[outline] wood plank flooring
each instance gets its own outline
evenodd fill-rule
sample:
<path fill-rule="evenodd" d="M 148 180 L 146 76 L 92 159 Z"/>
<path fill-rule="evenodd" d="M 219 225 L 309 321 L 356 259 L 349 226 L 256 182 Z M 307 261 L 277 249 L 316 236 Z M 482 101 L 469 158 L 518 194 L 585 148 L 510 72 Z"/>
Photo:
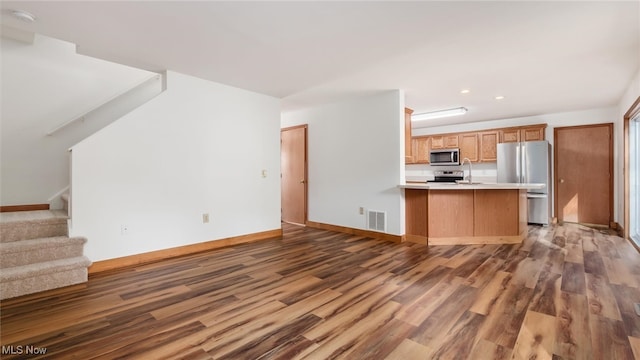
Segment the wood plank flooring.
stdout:
<path fill-rule="evenodd" d="M 575 225 L 532 227 L 521 245 L 432 246 L 410 243 L 400 244 L 351 235 L 284 224 L 284 238 L 241 245 L 92 276 L 87 286 L 59 290 L 0 302 L 2 359 L 31 358 L 29 345 L 46 352 L 45 358 L 113 359 L 117 358 L 166 359 L 591 359 L 640 359 L 640 317 L 634 313 L 633 302 L 640 302 L 640 255 L 627 241 L 601 231 Z"/>

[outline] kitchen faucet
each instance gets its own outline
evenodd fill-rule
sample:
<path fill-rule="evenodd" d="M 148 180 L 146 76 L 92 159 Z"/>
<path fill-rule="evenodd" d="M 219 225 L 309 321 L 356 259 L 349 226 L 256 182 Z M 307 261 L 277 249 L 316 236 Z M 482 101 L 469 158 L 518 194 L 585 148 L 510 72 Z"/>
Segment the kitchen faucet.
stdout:
<path fill-rule="evenodd" d="M 467 161 L 469 166 L 469 170 L 468 183 L 471 184 L 472 184 L 472 163 L 470 159 L 465 157 L 462 161 L 461 164 L 461 166 L 463 166 L 465 162 L 466 161 Z"/>

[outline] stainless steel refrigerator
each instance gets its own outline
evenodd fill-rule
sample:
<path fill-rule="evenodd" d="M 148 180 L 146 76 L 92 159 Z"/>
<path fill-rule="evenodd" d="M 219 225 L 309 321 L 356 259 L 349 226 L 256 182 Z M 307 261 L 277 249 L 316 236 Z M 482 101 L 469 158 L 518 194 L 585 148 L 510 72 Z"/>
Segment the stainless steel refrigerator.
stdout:
<path fill-rule="evenodd" d="M 550 216 L 550 202 L 549 198 L 550 192 L 549 188 L 550 180 L 550 144 L 546 141 L 530 141 L 532 142 L 509 143 L 501 143 L 497 145 L 497 179 L 499 183 L 542 183 L 546 185 L 541 189 L 530 189 L 527 194 L 528 206 L 528 223 L 548 225 Z"/>

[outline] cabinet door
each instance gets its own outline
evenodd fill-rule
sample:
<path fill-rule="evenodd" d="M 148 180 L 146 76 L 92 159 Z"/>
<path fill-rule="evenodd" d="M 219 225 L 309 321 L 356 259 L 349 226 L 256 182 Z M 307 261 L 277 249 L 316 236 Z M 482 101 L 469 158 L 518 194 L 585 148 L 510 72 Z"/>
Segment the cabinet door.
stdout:
<path fill-rule="evenodd" d="M 480 141 L 480 156 L 479 161 L 484 162 L 493 162 L 497 161 L 497 147 L 499 136 L 498 131 L 488 131 L 479 133 Z"/>
<path fill-rule="evenodd" d="M 462 159 L 467 158 L 473 162 L 477 162 L 479 158 L 478 155 L 478 133 L 468 133 L 459 135 L 460 153 L 460 158 L 462 162 Z"/>
<path fill-rule="evenodd" d="M 434 149 L 443 149 L 444 147 L 444 137 L 442 136 L 432 136 L 431 139 L 431 148 Z"/>
<path fill-rule="evenodd" d="M 543 127 L 534 127 L 530 128 L 524 128 L 520 130 L 520 137 L 521 141 L 537 141 L 544 140 L 545 138 L 545 128 Z"/>
<path fill-rule="evenodd" d="M 412 148 L 412 140 L 411 117 L 413 110 L 408 108 L 405 108 L 405 163 L 413 163 Z"/>
<path fill-rule="evenodd" d="M 516 128 L 508 128 L 510 129 L 506 129 L 500 130 L 500 143 L 520 142 L 520 130 Z"/>
<path fill-rule="evenodd" d="M 444 148 L 448 149 L 459 148 L 459 138 L 457 134 L 452 134 L 454 135 L 445 135 L 444 138 Z"/>
<path fill-rule="evenodd" d="M 416 137 L 414 139 L 416 146 L 415 148 L 416 152 L 414 153 L 415 163 L 428 164 L 429 162 L 430 141 L 429 137 Z"/>

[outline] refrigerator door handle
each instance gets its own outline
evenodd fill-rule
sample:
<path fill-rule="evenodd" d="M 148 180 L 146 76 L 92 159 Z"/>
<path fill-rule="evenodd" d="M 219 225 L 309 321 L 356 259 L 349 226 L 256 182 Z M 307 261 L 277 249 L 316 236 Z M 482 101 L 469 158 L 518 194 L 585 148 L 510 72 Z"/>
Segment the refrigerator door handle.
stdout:
<path fill-rule="evenodd" d="M 521 177 L 521 156 L 520 151 L 521 153 L 521 148 L 518 143 L 518 146 L 516 146 L 516 178 L 520 183 Z"/>
<path fill-rule="evenodd" d="M 525 183 L 527 178 L 526 173 L 527 166 L 526 153 L 526 148 L 524 143 L 521 143 L 521 158 L 522 156 L 521 163 L 521 176 L 520 183 Z"/>
<path fill-rule="evenodd" d="M 527 196 L 527 198 L 547 198 L 547 195 L 545 194 L 538 194 L 528 193 Z"/>

